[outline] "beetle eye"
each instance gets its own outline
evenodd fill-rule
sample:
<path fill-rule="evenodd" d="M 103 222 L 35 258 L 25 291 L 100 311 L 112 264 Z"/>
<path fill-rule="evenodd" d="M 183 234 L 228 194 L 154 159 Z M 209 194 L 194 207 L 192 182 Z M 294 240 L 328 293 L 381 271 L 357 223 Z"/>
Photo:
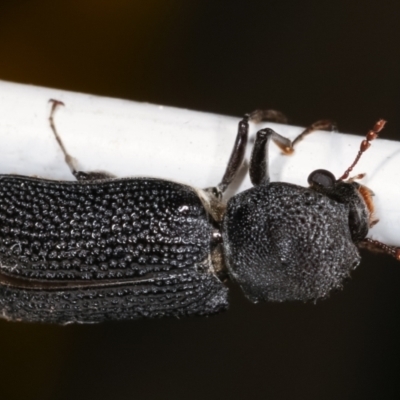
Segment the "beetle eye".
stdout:
<path fill-rule="evenodd" d="M 308 178 L 308 182 L 311 186 L 315 185 L 326 188 L 333 187 L 336 181 L 334 175 L 330 172 L 326 170 L 320 169 L 321 170 L 316 170 L 311 173 Z"/>

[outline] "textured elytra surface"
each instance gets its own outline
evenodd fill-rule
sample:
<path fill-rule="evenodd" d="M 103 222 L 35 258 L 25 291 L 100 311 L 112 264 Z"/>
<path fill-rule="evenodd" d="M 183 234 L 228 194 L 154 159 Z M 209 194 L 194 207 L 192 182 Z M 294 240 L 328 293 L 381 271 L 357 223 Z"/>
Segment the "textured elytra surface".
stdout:
<path fill-rule="evenodd" d="M 223 224 L 223 231 L 227 262 L 230 273 L 243 289 L 247 297 L 254 301 L 263 300 L 283 301 L 288 300 L 308 300 L 326 297 L 332 289 L 340 288 L 343 281 L 359 263 L 360 257 L 357 249 L 351 238 L 349 227 L 349 211 L 348 207 L 310 189 L 284 183 L 272 183 L 268 185 L 262 185 L 239 194 L 229 201 Z"/>
<path fill-rule="evenodd" d="M 8 317 L 38 320 L 34 315 L 40 315 L 45 320 L 65 320 L 63 313 L 80 321 L 91 321 L 89 309 L 96 315 L 95 320 L 101 319 L 100 315 L 116 318 L 134 318 L 147 313 L 132 306 L 123 312 L 113 308 L 114 303 L 123 304 L 128 297 L 132 305 L 150 298 L 149 292 L 155 295 L 149 308 L 151 316 L 199 313 L 201 302 L 214 305 L 204 309 L 205 313 L 215 312 L 226 306 L 226 290 L 216 277 L 208 271 L 212 226 L 200 200 L 193 190 L 183 185 L 155 179 L 121 179 L 87 182 L 59 182 L 14 176 L 0 176 L 0 271 L 7 277 L 19 278 L 25 284 L 30 281 L 59 282 L 115 282 L 131 281 L 129 285 L 139 288 L 135 302 L 129 294 L 114 295 L 122 290 L 123 286 L 102 288 L 94 297 L 95 288 L 61 291 L 36 288 L 27 290 L 3 288 L 0 303 Z M 189 302 L 199 306 L 191 308 L 178 298 L 185 290 L 188 294 Z M 204 293 L 196 293 L 192 286 L 195 280 Z M 86 317 L 82 317 L 84 301 L 87 306 Z M 177 272 L 180 276 L 168 282 L 168 276 L 175 276 Z M 106 301 L 111 295 L 119 301 Z M 127 291 L 137 290 L 128 286 Z M 91 302 L 90 297 L 98 299 Z"/>
<path fill-rule="evenodd" d="M 129 284 L 106 287 L 90 287 L 73 290 L 24 290 L 0 286 L 0 307 L 2 317 L 8 319 L 35 322 L 65 323 L 88 323 L 101 322 L 109 320 L 125 320 L 146 317 L 152 318 L 159 317 L 181 317 L 195 315 L 199 316 L 212 314 L 225 310 L 227 306 L 227 290 L 216 277 L 210 274 L 193 270 L 185 270 L 174 273 L 161 273 L 152 279 Z"/>

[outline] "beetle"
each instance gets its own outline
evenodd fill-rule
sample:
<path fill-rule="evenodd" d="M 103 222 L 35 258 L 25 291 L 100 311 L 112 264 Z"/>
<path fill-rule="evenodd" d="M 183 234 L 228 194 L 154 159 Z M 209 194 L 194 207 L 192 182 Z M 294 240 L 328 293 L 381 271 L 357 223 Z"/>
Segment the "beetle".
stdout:
<path fill-rule="evenodd" d="M 329 126 L 328 122 L 320 121 L 304 131 L 293 142 L 269 128 L 261 129 L 257 134 L 251 158 L 249 172 L 253 187 L 233 197 L 225 204 L 223 195 L 243 163 L 250 122 L 282 117 L 277 112 L 259 110 L 245 116 L 239 123 L 236 140 L 222 180 L 216 187 L 201 190 L 166 180 L 150 178 L 116 178 L 101 172 L 85 172 L 77 170 L 58 133 L 54 121 L 55 109 L 64 103 L 51 99 L 50 126 L 76 181 L 58 181 L 15 175 L 0 175 L 0 308 L 2 317 L 9 320 L 56 323 L 88 323 L 149 317 L 208 315 L 225 310 L 228 305 L 228 292 L 223 280 L 231 279 L 239 284 L 247 298 L 254 302 L 262 301 L 313 300 L 326 298 L 332 290 L 341 288 L 343 281 L 360 262 L 359 246 L 388 252 L 400 260 L 400 250 L 365 237 L 374 222 L 372 191 L 355 181 L 363 175 L 347 179 L 358 160 L 385 125 L 385 121 L 379 120 L 363 141 L 355 161 L 338 180 L 329 171 L 317 170 L 308 175 L 309 188 L 282 182 L 269 182 L 268 147 L 271 139 L 287 154 L 293 153 L 295 144 L 313 131 Z"/>

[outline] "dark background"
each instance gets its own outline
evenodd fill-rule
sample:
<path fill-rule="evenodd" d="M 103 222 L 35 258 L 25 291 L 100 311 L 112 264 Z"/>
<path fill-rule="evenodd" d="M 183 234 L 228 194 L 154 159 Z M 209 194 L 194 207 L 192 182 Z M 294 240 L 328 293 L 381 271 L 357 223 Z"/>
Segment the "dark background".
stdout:
<path fill-rule="evenodd" d="M 284 111 L 295 125 L 304 125 L 321 118 L 334 118 L 342 131 L 364 133 L 380 116 L 389 120 L 383 136 L 399 140 L 400 62 L 400 1 L 269 1 L 117 0 L 64 0 L 22 1 L 2 0 L 0 4 L 0 79 L 239 116 L 257 107 L 271 107 Z M 87 326 L 53 326 L 0 322 L 0 399 L 8 399 L 248 399 L 400 399 L 400 264 L 387 257 L 363 253 L 363 261 L 343 291 L 315 304 L 250 304 L 235 286 L 231 289 L 231 311 L 211 318 L 148 320 Z"/>

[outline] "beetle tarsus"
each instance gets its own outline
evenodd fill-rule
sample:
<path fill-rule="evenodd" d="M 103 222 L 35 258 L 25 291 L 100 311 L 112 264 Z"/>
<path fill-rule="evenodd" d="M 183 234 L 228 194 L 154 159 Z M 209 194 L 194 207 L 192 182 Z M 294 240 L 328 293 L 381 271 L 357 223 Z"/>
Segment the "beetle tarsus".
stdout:
<path fill-rule="evenodd" d="M 75 165 L 75 161 L 73 157 L 69 155 L 66 149 L 62 140 L 57 131 L 54 120 L 54 115 L 56 111 L 59 106 L 64 106 L 66 105 L 62 102 L 54 99 L 50 99 L 49 102 L 52 103 L 49 119 L 51 129 L 59 146 L 62 151 L 63 152 L 65 161 L 70 169 L 72 174 L 75 176 L 77 170 Z"/>
<path fill-rule="evenodd" d="M 292 148 L 282 149 L 283 153 L 288 155 L 292 154 L 294 150 L 294 146 L 295 146 L 307 136 L 312 133 L 316 131 L 320 131 L 323 130 L 327 131 L 336 132 L 337 130 L 337 126 L 335 122 L 330 120 L 318 120 L 309 126 L 296 137 L 292 142 Z"/>
<path fill-rule="evenodd" d="M 79 171 L 76 166 L 76 160 L 70 155 L 66 149 L 64 144 L 60 136 L 57 131 L 54 120 L 54 115 L 56 111 L 59 106 L 65 106 L 65 104 L 61 101 L 53 99 L 48 100 L 52 105 L 49 117 L 50 126 L 53 133 L 59 146 L 63 153 L 65 161 L 70 169 L 71 172 L 78 181 L 92 181 L 102 179 L 107 179 L 115 177 L 114 175 L 107 172 L 99 171 L 95 171 L 87 172 Z"/>

